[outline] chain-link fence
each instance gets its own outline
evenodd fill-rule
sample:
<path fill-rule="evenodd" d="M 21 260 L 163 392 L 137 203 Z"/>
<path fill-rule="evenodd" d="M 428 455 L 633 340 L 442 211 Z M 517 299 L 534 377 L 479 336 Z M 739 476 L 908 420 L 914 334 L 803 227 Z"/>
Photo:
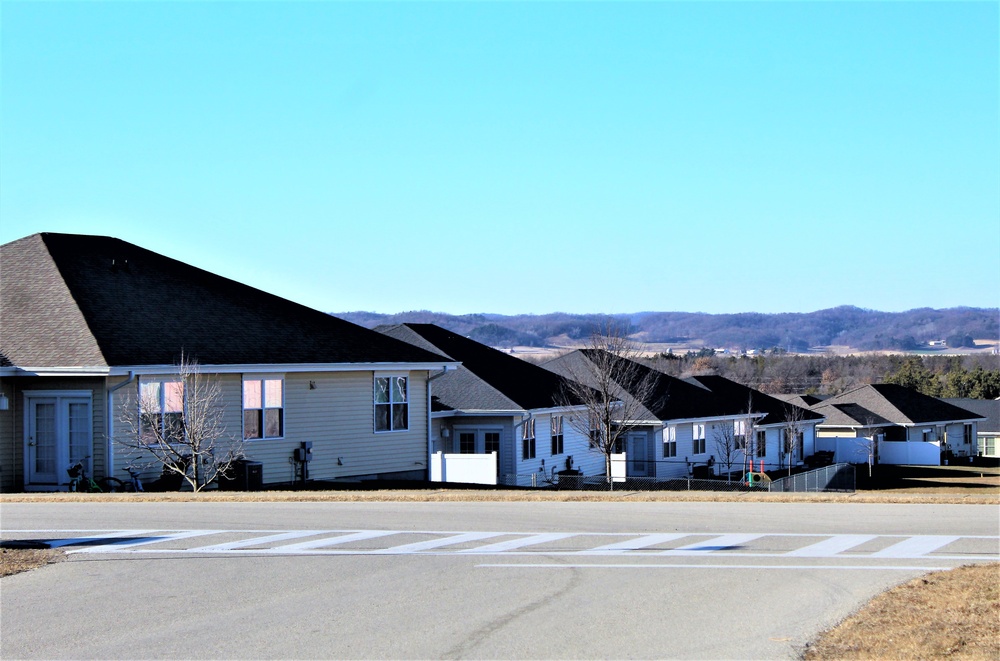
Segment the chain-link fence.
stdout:
<path fill-rule="evenodd" d="M 770 491 L 775 492 L 854 492 L 856 487 L 855 474 L 855 468 L 852 464 L 840 463 L 793 475 L 775 480 L 770 484 Z"/>
<path fill-rule="evenodd" d="M 754 473 L 753 480 L 734 478 L 696 479 L 690 478 L 628 477 L 610 480 L 604 476 L 558 475 L 554 476 L 542 473 L 500 475 L 499 486 L 591 491 L 704 491 L 727 492 L 808 492 L 839 491 L 853 492 L 855 488 L 855 468 L 849 464 L 836 464 L 771 481 Z"/>

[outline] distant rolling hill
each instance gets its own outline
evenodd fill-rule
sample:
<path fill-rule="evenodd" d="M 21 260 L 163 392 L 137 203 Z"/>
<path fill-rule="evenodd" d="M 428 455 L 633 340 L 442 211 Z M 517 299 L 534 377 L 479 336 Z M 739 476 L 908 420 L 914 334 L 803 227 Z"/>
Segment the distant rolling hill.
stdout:
<path fill-rule="evenodd" d="M 645 312 L 623 315 L 553 313 L 541 315 L 505 315 L 491 314 L 453 315 L 424 311 L 407 312 L 390 315 L 366 312 L 333 313 L 338 317 L 366 327 L 403 322 L 433 323 L 492 346 L 552 346 L 585 341 L 592 331 L 611 320 L 628 324 L 631 335 L 644 342 L 744 349 L 766 349 L 776 347 L 790 351 L 805 351 L 813 347 L 839 345 L 864 350 L 917 350 L 939 342 L 955 348 L 972 346 L 973 340 L 1000 341 L 1000 308 L 915 309 L 903 312 L 882 312 L 850 306 L 842 306 L 808 313 L 763 314 L 759 313 L 720 314 L 672 312 Z"/>

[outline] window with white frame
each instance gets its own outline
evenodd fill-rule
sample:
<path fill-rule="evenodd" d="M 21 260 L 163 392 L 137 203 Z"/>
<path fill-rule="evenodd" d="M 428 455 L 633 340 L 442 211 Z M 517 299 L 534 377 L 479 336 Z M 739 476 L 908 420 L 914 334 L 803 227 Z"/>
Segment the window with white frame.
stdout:
<path fill-rule="evenodd" d="M 734 445 L 737 450 L 747 451 L 747 429 L 746 421 L 742 420 L 736 420 L 734 423 Z"/>
<path fill-rule="evenodd" d="M 408 430 L 408 385 L 406 376 L 375 377 L 374 407 L 375 411 L 375 432 Z"/>
<path fill-rule="evenodd" d="M 536 455 L 535 432 L 535 418 L 529 418 L 522 423 L 522 459 L 533 459 Z"/>
<path fill-rule="evenodd" d="M 965 445 L 971 445 L 973 441 L 973 424 L 965 424 L 963 430 L 963 441 Z"/>
<path fill-rule="evenodd" d="M 704 424 L 694 423 L 692 426 L 692 436 L 693 440 L 692 447 L 692 453 L 696 455 L 699 454 L 704 454 L 706 451 L 706 432 Z"/>
<path fill-rule="evenodd" d="M 161 381 L 144 381 L 140 383 L 140 397 L 139 408 L 141 436 L 145 442 L 167 441 L 183 439 L 184 383 L 179 380 L 163 380 Z"/>
<path fill-rule="evenodd" d="M 666 458 L 677 457 L 676 426 L 671 425 L 664 428 L 663 433 L 664 444 L 663 445 L 663 457 Z"/>
<path fill-rule="evenodd" d="M 564 450 L 563 416 L 559 415 L 551 415 L 551 455 L 563 454 Z"/>
<path fill-rule="evenodd" d="M 766 432 L 763 430 L 758 430 L 756 433 L 756 457 L 766 457 Z"/>
<path fill-rule="evenodd" d="M 284 406 L 284 390 L 282 378 L 244 378 L 243 383 L 243 439 L 266 439 L 283 438 L 284 434 L 283 410 Z"/>

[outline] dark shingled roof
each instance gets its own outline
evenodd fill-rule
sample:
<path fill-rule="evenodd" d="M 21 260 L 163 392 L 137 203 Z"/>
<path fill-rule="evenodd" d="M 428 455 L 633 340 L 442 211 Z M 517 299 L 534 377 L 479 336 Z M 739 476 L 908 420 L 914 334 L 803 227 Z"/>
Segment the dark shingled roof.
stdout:
<path fill-rule="evenodd" d="M 156 253 L 110 237 L 41 233 L 0 246 L 0 352 L 16 367 L 97 367 L 177 364 L 182 352 L 204 365 L 400 363 L 449 363 L 444 357 Z"/>
<path fill-rule="evenodd" d="M 718 399 L 702 387 L 671 376 L 638 362 L 630 361 L 635 367 L 636 373 L 643 380 L 648 378 L 653 381 L 653 392 L 642 404 L 651 415 L 651 419 L 664 420 L 679 419 L 695 419 L 717 417 L 738 413 L 739 411 L 728 411 Z M 580 353 L 589 359 L 594 357 L 600 349 L 581 349 Z M 618 384 L 628 391 L 627 384 Z"/>
<path fill-rule="evenodd" d="M 379 331 L 400 339 L 418 344 L 425 343 L 462 364 L 456 372 L 447 374 L 434 382 L 433 391 L 439 402 L 440 410 L 454 409 L 465 410 L 521 410 L 555 408 L 562 405 L 560 398 L 563 381 L 561 377 L 547 370 L 432 324 L 406 323 L 392 326 L 378 327 Z"/>
<path fill-rule="evenodd" d="M 666 374 L 641 363 L 628 361 L 633 365 L 639 380 L 654 379 L 653 391 L 643 404 L 644 410 L 639 413 L 644 419 L 661 421 L 732 417 L 746 413 L 749 405 L 753 412 L 766 414 L 759 424 L 774 424 L 784 422 L 788 408 L 798 409 L 801 421 L 817 420 L 823 417 L 719 376 L 693 377 L 689 379 L 680 379 Z M 568 377 L 587 374 L 587 370 L 578 363 L 582 360 L 593 360 L 599 349 L 580 349 L 548 362 L 544 366 Z M 628 384 L 618 384 L 624 388 Z"/>
<path fill-rule="evenodd" d="M 1000 399 L 989 400 L 966 398 L 941 398 L 947 403 L 969 411 L 987 419 L 979 422 L 977 426 L 978 432 L 984 432 L 995 433 L 1000 432 Z"/>
<path fill-rule="evenodd" d="M 757 424 L 764 425 L 781 424 L 790 418 L 789 413 L 794 412 L 798 420 L 805 422 L 821 420 L 823 416 L 812 411 L 781 400 L 720 376 L 711 375 L 690 377 L 692 381 L 696 381 L 708 389 L 723 403 L 723 407 L 737 414 L 747 411 L 748 407 L 755 413 L 765 413 L 764 417 L 758 420 Z"/>
<path fill-rule="evenodd" d="M 938 399 L 895 384 L 873 384 L 859 387 L 829 398 L 814 406 L 812 410 L 826 416 L 828 426 L 883 424 L 887 422 L 898 425 L 935 423 L 978 419 L 978 414 Z"/>

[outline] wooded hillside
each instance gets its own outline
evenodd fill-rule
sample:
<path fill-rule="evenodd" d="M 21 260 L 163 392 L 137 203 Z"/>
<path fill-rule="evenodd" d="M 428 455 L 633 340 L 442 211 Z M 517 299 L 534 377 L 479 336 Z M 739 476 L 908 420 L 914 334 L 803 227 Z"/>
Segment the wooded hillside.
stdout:
<path fill-rule="evenodd" d="M 1000 310 L 992 308 L 917 309 L 896 313 L 867 310 L 850 305 L 807 313 L 765 314 L 758 313 L 718 314 L 671 312 L 645 312 L 628 315 L 613 315 L 615 320 L 628 322 L 636 340 L 651 343 L 681 343 L 695 347 L 727 348 L 736 350 L 777 348 L 793 352 L 834 345 L 854 347 L 859 350 L 915 350 L 927 347 L 929 342 L 944 342 L 953 347 L 971 346 L 974 340 L 1000 340 Z M 415 311 L 390 315 L 362 312 L 335 313 L 339 317 L 367 327 L 383 324 L 408 322 L 433 323 L 493 346 L 560 346 L 568 341 L 585 339 L 612 315 L 555 313 L 542 315 L 520 315 L 508 316 L 492 314 L 454 315 L 424 311 Z"/>

